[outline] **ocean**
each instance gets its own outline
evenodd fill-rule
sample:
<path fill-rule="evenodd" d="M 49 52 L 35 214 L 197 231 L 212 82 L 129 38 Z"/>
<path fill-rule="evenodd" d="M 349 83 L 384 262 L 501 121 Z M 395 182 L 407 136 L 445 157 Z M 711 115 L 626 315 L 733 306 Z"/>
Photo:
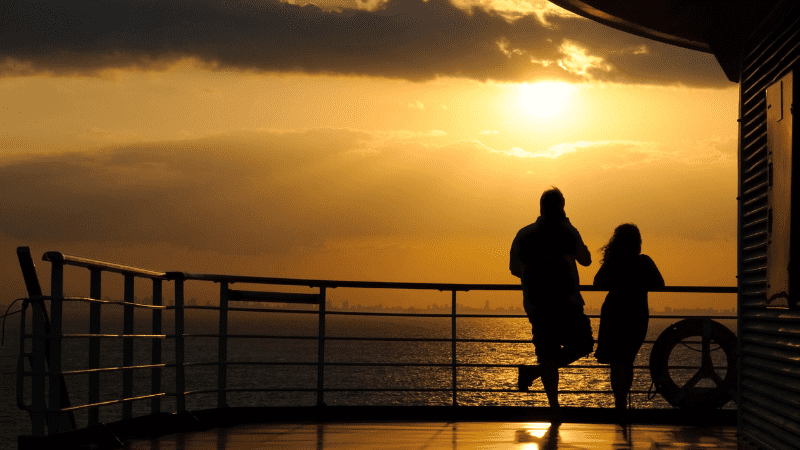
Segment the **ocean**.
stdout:
<path fill-rule="evenodd" d="M 451 351 L 451 342 L 383 342 L 352 340 L 326 340 L 326 362 L 372 363 L 431 363 L 448 365 L 444 367 L 414 367 L 327 366 L 325 370 L 325 387 L 336 389 L 382 388 L 443 389 L 448 391 L 387 392 L 337 391 L 325 393 L 324 402 L 329 405 L 452 405 Z M 458 392 L 458 404 L 468 406 L 494 405 L 547 406 L 546 396 L 542 392 L 516 393 L 517 365 L 536 363 L 529 324 L 526 318 L 459 318 L 457 322 L 457 337 L 465 339 L 499 339 L 528 341 L 523 343 L 488 343 L 466 342 L 457 344 L 458 364 L 498 364 L 512 367 L 466 367 L 458 369 L 458 388 L 489 390 L 478 392 Z M 326 322 L 326 337 L 450 338 L 450 318 L 328 315 Z M 16 365 L 19 348 L 19 316 L 10 316 L 5 331 L 5 344 L 0 350 L 0 430 L 0 448 L 16 448 L 17 435 L 31 433 L 29 415 L 16 407 Z M 229 365 L 227 386 L 237 388 L 283 388 L 316 389 L 317 365 L 281 365 L 275 366 Z M 317 340 L 229 338 L 228 361 L 317 362 Z M 317 336 L 317 315 L 305 314 L 231 312 L 228 332 L 232 335 L 267 334 L 285 336 Z M 316 404 L 316 392 L 229 392 L 229 406 L 308 406 Z M 593 368 L 565 368 L 561 370 L 561 388 L 565 391 L 610 390 L 608 366 Z M 634 383 L 631 401 L 633 408 L 672 408 L 660 395 L 647 395 L 652 381 L 649 371 L 645 368 L 636 370 Z M 186 363 L 217 361 L 218 344 L 215 337 L 186 337 Z M 63 370 L 88 369 L 88 338 L 64 339 Z M 217 388 L 217 366 L 191 366 L 186 368 L 186 391 L 193 391 Z M 218 325 L 213 313 L 203 310 L 188 310 L 186 316 L 186 334 L 216 333 Z M 559 400 L 563 406 L 613 407 L 613 396 L 608 394 L 562 393 Z M 700 365 L 699 343 L 676 346 L 670 357 L 670 365 Z M 88 375 L 69 375 L 67 383 L 72 405 L 88 402 Z M 101 347 L 102 365 L 117 366 L 122 364 L 122 339 L 103 339 Z M 122 373 L 101 373 L 101 402 L 121 396 Z M 217 393 L 187 395 L 187 409 L 194 410 L 216 407 Z M 64 318 L 64 333 L 88 333 L 88 321 L 83 314 Z M 150 369 L 134 370 L 134 395 L 150 394 Z M 151 340 L 134 341 L 134 364 L 150 364 Z M 647 340 L 654 340 L 677 319 L 651 319 Z M 122 405 L 100 407 L 100 421 L 111 422 L 122 419 Z M 105 313 L 102 333 L 122 333 L 121 317 Z M 163 363 L 175 363 L 174 340 L 163 341 Z M 150 333 L 150 315 L 137 312 L 136 332 Z M 673 370 L 673 378 L 679 386 L 689 380 L 696 370 Z M 723 351 L 712 344 L 712 357 L 715 367 L 725 367 L 727 363 Z M 163 370 L 162 384 L 167 392 L 174 391 L 174 370 Z M 651 344 L 644 343 L 635 365 L 648 366 Z M 133 416 L 149 414 L 150 400 L 133 403 Z M 162 398 L 162 411 L 175 411 L 175 397 Z M 87 424 L 87 410 L 80 410 L 74 414 L 79 427 Z M 164 313 L 164 333 L 172 333 L 172 312 Z M 589 355 L 573 365 L 595 365 L 596 361 Z M 721 319 L 721 323 L 735 331 L 735 320 Z M 596 337 L 600 319 L 592 318 L 592 326 Z M 530 390 L 542 391 L 541 382 L 536 380 Z M 30 381 L 26 385 L 26 402 L 30 403 Z M 736 408 L 730 401 L 725 408 Z M 725 368 L 717 372 L 724 378 Z"/>

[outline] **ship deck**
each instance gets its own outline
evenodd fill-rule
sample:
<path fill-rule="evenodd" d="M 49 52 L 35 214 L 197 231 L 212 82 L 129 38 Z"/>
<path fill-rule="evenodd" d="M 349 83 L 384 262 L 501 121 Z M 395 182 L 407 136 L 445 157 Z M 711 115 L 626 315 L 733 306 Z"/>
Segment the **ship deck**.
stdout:
<path fill-rule="evenodd" d="M 423 406 L 381 407 L 328 406 L 323 407 L 271 408 L 221 408 L 178 414 L 160 413 L 41 438 L 21 437 L 19 448 L 123 448 L 133 450 L 188 450 L 214 448 L 218 450 L 279 448 L 285 450 L 314 448 L 319 449 L 475 449 L 664 449 L 737 448 L 736 410 L 689 411 L 677 409 L 651 409 L 629 410 L 625 416 L 617 416 L 614 410 L 599 408 L 562 408 L 562 413 L 555 417 L 548 408 L 492 407 L 429 407 Z"/>
<path fill-rule="evenodd" d="M 680 425 L 637 424 L 625 425 L 604 423 L 600 424 L 531 422 L 358 422 L 354 423 L 286 423 L 252 424 L 218 428 L 200 432 L 172 434 L 153 439 L 131 441 L 125 448 L 130 450 L 207 449 L 265 449 L 272 448 L 285 450 L 304 449 L 349 450 L 372 449 L 424 449 L 428 450 L 451 449 L 549 449 L 697 449 L 702 448 L 737 449 L 736 428 L 732 426 L 718 426 L 704 427 Z"/>

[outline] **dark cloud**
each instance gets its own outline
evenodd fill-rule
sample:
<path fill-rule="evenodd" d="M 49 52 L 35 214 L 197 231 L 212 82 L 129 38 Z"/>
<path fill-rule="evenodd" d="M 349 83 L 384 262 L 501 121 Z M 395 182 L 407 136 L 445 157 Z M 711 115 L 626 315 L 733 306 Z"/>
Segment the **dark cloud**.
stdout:
<path fill-rule="evenodd" d="M 0 75 L 23 75 L 43 72 L 55 74 L 94 74 L 105 68 L 162 69 L 180 58 L 193 57 L 212 68 L 260 71 L 346 74 L 424 80 L 440 76 L 466 77 L 481 80 L 517 81 L 553 78 L 575 81 L 592 79 L 630 83 L 668 84 L 677 82 L 700 86 L 725 86 L 729 83 L 712 56 L 638 38 L 577 17 L 549 17 L 547 26 L 531 15 L 510 22 L 494 12 L 476 8 L 466 11 L 455 7 L 446 0 L 391 0 L 374 11 L 326 11 L 312 5 L 299 6 L 270 0 L 255 2 L 178 0 L 174 1 L 131 0 L 105 1 L 37 1 L 5 0 L 0 3 Z"/>

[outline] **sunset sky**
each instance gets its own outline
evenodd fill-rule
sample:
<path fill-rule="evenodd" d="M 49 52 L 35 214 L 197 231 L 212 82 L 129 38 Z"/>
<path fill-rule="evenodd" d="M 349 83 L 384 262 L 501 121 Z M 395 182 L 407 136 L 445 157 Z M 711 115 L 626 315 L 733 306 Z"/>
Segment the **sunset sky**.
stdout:
<path fill-rule="evenodd" d="M 0 305 L 25 294 L 14 248 L 30 245 L 46 289 L 48 265 L 39 256 L 51 250 L 158 270 L 346 280 L 467 283 L 516 283 L 508 268 L 508 249 L 517 230 L 537 218 L 540 192 L 555 185 L 565 194 L 567 213 L 593 254 L 592 266 L 581 269 L 581 282 L 588 285 L 599 267 L 600 249 L 619 223 L 635 222 L 643 233 L 643 251 L 656 261 L 668 285 L 736 286 L 737 84 L 729 82 L 713 57 L 622 33 L 579 17 L 541 0 L 431 0 L 280 2 L 273 0 L 148 0 L 44 2 L 2 0 L 0 10 Z M 669 307 L 734 307 L 735 295 L 718 304 L 700 305 L 690 296 L 679 296 Z M 82 276 L 69 293 L 88 295 L 88 275 Z"/>

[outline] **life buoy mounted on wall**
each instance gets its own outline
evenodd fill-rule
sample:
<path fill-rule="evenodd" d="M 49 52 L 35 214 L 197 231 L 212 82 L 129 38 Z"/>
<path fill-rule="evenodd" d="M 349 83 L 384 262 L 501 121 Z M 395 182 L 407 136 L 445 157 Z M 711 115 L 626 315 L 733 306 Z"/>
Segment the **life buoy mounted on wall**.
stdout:
<path fill-rule="evenodd" d="M 653 345 L 650 356 L 650 372 L 656 389 L 672 406 L 688 409 L 714 409 L 722 406 L 732 399 L 736 399 L 737 371 L 737 339 L 735 334 L 722 324 L 707 317 L 703 318 L 688 318 L 675 323 L 662 332 Z M 697 336 L 702 338 L 701 355 L 701 368 L 682 386 L 678 386 L 669 373 L 669 357 L 674 347 L 687 338 Z M 720 377 L 715 370 L 711 356 L 711 341 L 716 343 L 724 352 L 727 359 L 727 368 L 724 378 Z M 715 387 L 697 387 L 698 382 L 705 379 L 713 381 Z"/>

